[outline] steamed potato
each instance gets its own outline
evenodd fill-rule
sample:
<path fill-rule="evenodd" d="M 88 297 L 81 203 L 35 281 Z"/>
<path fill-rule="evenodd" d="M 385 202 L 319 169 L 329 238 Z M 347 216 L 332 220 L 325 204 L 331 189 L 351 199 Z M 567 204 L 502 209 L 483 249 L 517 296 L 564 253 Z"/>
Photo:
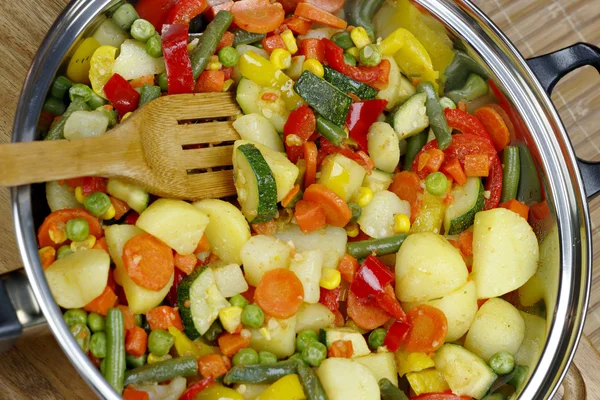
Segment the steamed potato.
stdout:
<path fill-rule="evenodd" d="M 279 358 L 284 358 L 294 354 L 296 346 L 296 316 L 284 320 L 274 319 L 270 319 L 266 326 L 270 333 L 270 338 L 265 338 L 261 332 L 257 329 L 251 329 L 251 338 L 250 347 L 258 351 L 268 351 L 273 353 Z"/>
<path fill-rule="evenodd" d="M 241 249 L 241 257 L 243 264 L 245 277 L 248 283 L 253 286 L 257 286 L 264 274 L 271 270 L 281 268 L 288 268 L 290 264 L 290 259 L 292 248 L 286 243 L 272 236 L 261 235 L 257 235 L 250 238 Z"/>
<path fill-rule="evenodd" d="M 343 358 L 329 358 L 324 360 L 316 371 L 319 378 L 327 395 L 330 400 L 380 400 L 380 392 L 377 381 L 374 376 L 368 368 L 362 364 L 351 359 Z"/>

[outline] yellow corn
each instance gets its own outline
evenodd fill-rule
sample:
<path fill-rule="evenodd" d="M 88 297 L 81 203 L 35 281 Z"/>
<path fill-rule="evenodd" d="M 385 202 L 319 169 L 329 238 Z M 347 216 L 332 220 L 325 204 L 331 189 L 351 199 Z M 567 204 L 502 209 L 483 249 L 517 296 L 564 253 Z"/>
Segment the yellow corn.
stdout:
<path fill-rule="evenodd" d="M 355 27 L 350 33 L 350 35 L 351 39 L 357 48 L 361 49 L 372 42 L 371 41 L 366 30 L 362 27 Z"/>
<path fill-rule="evenodd" d="M 354 57 L 354 58 L 358 60 L 360 57 L 360 50 L 356 47 L 352 47 L 350 48 L 345 51 Z"/>
<path fill-rule="evenodd" d="M 129 117 L 132 113 L 133 112 L 128 112 L 124 114 L 121 120 L 122 121 Z"/>
<path fill-rule="evenodd" d="M 48 232 L 50 238 L 55 244 L 59 244 L 62 243 L 67 240 L 66 224 L 58 224 L 56 225 L 51 227 Z"/>
<path fill-rule="evenodd" d="M 291 134 L 287 136 L 285 140 L 286 142 L 286 146 L 302 146 L 304 142 L 303 141 L 299 136 L 294 134 Z"/>
<path fill-rule="evenodd" d="M 85 240 L 76 242 L 75 241 L 71 243 L 70 248 L 72 252 L 74 252 L 91 249 L 96 243 L 96 237 L 92 235 L 89 235 Z"/>
<path fill-rule="evenodd" d="M 279 70 L 286 69 L 291 66 L 291 53 L 287 50 L 282 49 L 278 48 L 272 51 L 270 56 L 270 60 L 274 67 Z"/>
<path fill-rule="evenodd" d="M 206 69 L 209 70 L 217 71 L 221 69 L 222 68 L 222 64 L 218 61 L 214 62 L 211 62 L 208 64 Z"/>
<path fill-rule="evenodd" d="M 270 332 L 268 328 L 267 327 L 263 327 L 259 329 L 259 333 L 267 340 L 270 340 L 271 338 Z"/>
<path fill-rule="evenodd" d="M 83 204 L 83 203 L 85 199 L 85 195 L 83 194 L 83 190 L 81 186 L 79 186 L 75 188 L 75 193 L 76 199 L 78 202 Z"/>
<path fill-rule="evenodd" d="M 225 92 L 229 90 L 232 86 L 234 84 L 234 80 L 233 79 L 229 79 L 225 81 L 223 87 L 223 92 Z"/>
<path fill-rule="evenodd" d="M 410 230 L 410 220 L 408 216 L 404 214 L 396 214 L 394 217 L 394 230 L 396 233 L 403 234 L 408 233 Z"/>
<path fill-rule="evenodd" d="M 369 204 L 371 201 L 373 197 L 373 193 L 371 189 L 367 187 L 360 187 L 354 198 L 354 199 L 358 206 L 362 208 Z"/>
<path fill-rule="evenodd" d="M 104 220 L 109 220 L 115 217 L 116 211 L 113 205 L 111 204 L 110 208 L 100 217 Z"/>
<path fill-rule="evenodd" d="M 357 223 L 355 222 L 350 222 L 345 228 L 347 235 L 347 236 L 352 238 L 357 237 L 359 233 L 359 229 Z"/>
<path fill-rule="evenodd" d="M 280 35 L 287 49 L 291 54 L 295 54 L 298 50 L 298 48 L 295 37 L 293 35 L 292 31 L 288 29 L 289 30 L 286 30 L 282 33 Z"/>
<path fill-rule="evenodd" d="M 308 70 L 317 76 L 321 78 L 324 76 L 324 67 L 318 60 L 310 58 L 312 59 L 307 59 L 303 64 L 302 69 L 303 71 Z"/>
<path fill-rule="evenodd" d="M 218 312 L 218 315 L 222 325 L 225 330 L 230 333 L 234 333 L 241 324 L 241 318 L 243 310 L 240 306 L 230 306 L 222 309 Z"/>
<path fill-rule="evenodd" d="M 153 364 L 170 359 L 173 357 L 169 354 L 167 354 L 163 356 L 158 356 L 152 353 L 150 353 L 147 358 L 147 363 L 149 364 Z"/>
<path fill-rule="evenodd" d="M 341 281 L 341 273 L 337 269 L 329 268 L 323 268 L 320 281 L 319 280 L 319 285 L 324 288 L 330 290 L 336 289 L 340 285 Z"/>

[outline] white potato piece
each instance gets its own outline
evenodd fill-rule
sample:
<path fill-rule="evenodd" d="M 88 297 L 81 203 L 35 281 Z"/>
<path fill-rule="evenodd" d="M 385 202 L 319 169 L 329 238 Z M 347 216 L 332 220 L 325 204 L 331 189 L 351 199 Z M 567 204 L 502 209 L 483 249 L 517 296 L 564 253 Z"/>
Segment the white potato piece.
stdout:
<path fill-rule="evenodd" d="M 413 233 L 407 237 L 397 254 L 395 269 L 396 285 L 396 296 L 403 302 L 413 302 L 430 300 L 444 296 L 463 286 L 467 281 L 467 268 L 458 250 L 453 246 L 441 235 L 429 232 Z"/>
<path fill-rule="evenodd" d="M 368 133 L 368 151 L 376 167 L 381 170 L 389 173 L 393 173 L 400 160 L 400 152 L 399 139 L 393 128 L 388 123 L 382 122 L 375 122 L 370 126 Z"/>
<path fill-rule="evenodd" d="M 74 191 L 68 184 L 61 184 L 56 181 L 46 182 L 45 191 L 46 189 L 46 197 L 49 207 L 52 212 L 63 209 L 72 208 L 83 208 L 83 205 L 77 201 Z"/>
<path fill-rule="evenodd" d="M 298 253 L 291 259 L 290 269 L 299 279 L 302 283 L 304 290 L 304 302 L 309 303 L 318 303 L 320 296 L 320 288 L 319 284 L 323 262 L 323 253 L 319 250 L 312 250 Z"/>
<path fill-rule="evenodd" d="M 515 362 L 520 365 L 525 365 L 529 367 L 529 374 L 531 374 L 539 360 L 545 344 L 546 338 L 547 321 L 541 317 L 520 311 L 520 314 L 524 320 L 525 328 L 525 332 L 523 341 L 519 349 L 515 355 Z"/>
<path fill-rule="evenodd" d="M 525 326 L 524 319 L 516 308 L 509 303 L 499 298 L 492 298 L 485 302 L 478 311 L 466 337 L 464 347 L 480 357 L 487 362 L 496 353 L 500 351 L 506 351 L 514 355 L 519 349 L 523 341 L 525 332 Z"/>
<path fill-rule="evenodd" d="M 246 219 L 240 210 L 229 202 L 217 199 L 205 199 L 192 204 L 209 217 L 209 222 L 204 233 L 205 233 L 212 250 L 220 259 L 228 263 L 242 264 L 240 253 L 242 247 L 251 238 L 250 228 Z"/>
<path fill-rule="evenodd" d="M 154 58 L 147 53 L 145 49 L 145 44 L 133 39 L 128 39 L 123 42 L 120 47 L 120 54 L 115 61 L 113 72 L 118 74 L 127 80 L 135 79 L 143 76 L 159 74 L 165 71 L 165 65 L 163 57 Z"/>
<path fill-rule="evenodd" d="M 497 297 L 519 288 L 529 280 L 536 272 L 539 259 L 539 249 L 537 239 L 531 227 L 526 220 L 512 211 L 502 208 L 498 208 L 477 213 L 474 222 L 473 253 L 473 262 L 472 275 L 477 287 L 477 294 L 479 299 Z"/>
<path fill-rule="evenodd" d="M 447 319 L 448 325 L 448 329 L 445 341 L 452 342 L 459 339 L 467 332 L 473 321 L 478 310 L 476 291 L 475 285 L 473 281 L 468 281 L 465 285 L 439 299 L 430 300 L 426 302 L 408 303 L 402 303 L 404 310 L 407 311 L 422 304 L 427 304 L 437 308 L 443 312 Z"/>
<path fill-rule="evenodd" d="M 339 262 L 346 252 L 347 236 L 346 232 L 343 228 L 328 226 L 322 229 L 307 234 L 303 233 L 297 225 L 289 224 L 282 230 L 275 234 L 276 237 L 285 242 L 292 242 L 297 253 L 312 250 L 321 250 L 323 257 L 323 267 L 336 269 Z"/>
<path fill-rule="evenodd" d="M 136 385 L 136 390 L 143 391 L 148 393 L 148 400 L 178 400 L 185 391 L 187 387 L 187 380 L 183 377 L 175 377 L 169 384 L 147 383 L 140 385 Z"/>
<path fill-rule="evenodd" d="M 248 284 L 245 279 L 242 270 L 240 266 L 236 264 L 230 264 L 228 265 L 212 268 L 213 270 L 217 287 L 223 296 L 227 298 L 231 297 L 237 294 L 242 293 L 248 290 Z"/>
<path fill-rule="evenodd" d="M 390 352 L 383 352 L 379 353 L 374 353 L 353 359 L 362 364 L 368 368 L 375 378 L 377 382 L 384 378 L 388 379 L 396 386 L 398 386 L 398 376 L 395 357 L 394 353 Z"/>
<path fill-rule="evenodd" d="M 319 303 L 311 304 L 307 303 L 303 303 L 300 307 L 296 314 L 297 321 L 296 326 L 296 333 L 306 329 L 311 329 L 318 332 L 320 329 L 324 329 L 332 326 L 335 318 L 334 314 L 325 306 Z"/>
<path fill-rule="evenodd" d="M 380 392 L 378 384 L 375 378 L 368 368 L 362 364 L 351 359 L 341 358 L 328 358 L 323 361 L 317 370 L 317 374 L 329 399 L 330 400 L 380 400 Z"/>
<path fill-rule="evenodd" d="M 355 329 L 350 327 L 337 327 L 335 328 L 327 329 L 325 333 L 327 347 L 330 348 L 334 342 L 340 340 L 352 342 L 353 351 L 352 358 L 363 356 L 371 353 L 366 340 L 362 333 Z"/>
<path fill-rule="evenodd" d="M 259 397 L 271 384 L 237 384 L 233 386 L 235 390 L 242 394 L 244 400 L 257 400 Z"/>
<path fill-rule="evenodd" d="M 99 111 L 74 111 L 67 119 L 64 128 L 64 135 L 65 139 L 72 140 L 101 136 L 105 133 L 108 127 L 108 119 L 105 114 Z"/>
<path fill-rule="evenodd" d="M 285 151 L 283 143 L 276 130 L 269 120 L 263 116 L 257 113 L 250 113 L 252 114 L 243 115 L 237 118 L 232 125 L 239 134 L 242 139 L 250 141 L 264 145 L 277 152 L 281 152 Z"/>
<path fill-rule="evenodd" d="M 361 215 L 357 221 L 362 231 L 376 239 L 388 237 L 394 235 L 395 215 L 397 214 L 411 215 L 410 204 L 406 201 L 401 199 L 395 194 L 386 190 L 375 192 L 372 199 L 362 210 Z"/>
<path fill-rule="evenodd" d="M 264 274 L 269 271 L 280 268 L 289 268 L 291 252 L 292 248 L 286 243 L 272 236 L 262 235 L 257 235 L 250 238 L 241 249 L 241 257 L 244 269 L 245 278 L 250 285 L 257 286 Z"/>
<path fill-rule="evenodd" d="M 401 99 L 399 91 L 400 81 L 401 77 L 401 73 L 399 68 L 394 58 L 389 56 L 386 56 L 382 58 L 385 59 L 390 63 L 390 68 L 388 82 L 388 86 L 384 89 L 379 91 L 377 95 L 377 99 L 387 100 L 386 110 L 391 111 L 397 106 L 401 103 Z"/>
<path fill-rule="evenodd" d="M 181 200 L 165 199 L 159 199 L 149 206 L 145 211 L 141 213 L 136 223 L 137 226 L 159 239 L 176 251 L 182 255 L 188 255 L 193 253 L 204 233 L 204 232 L 210 221 L 206 214 L 190 204 Z"/>
<path fill-rule="evenodd" d="M 266 337 L 257 329 L 251 329 L 251 339 L 250 347 L 258 351 L 268 351 L 273 353 L 279 358 L 284 358 L 290 356 L 295 353 L 296 335 L 296 315 L 288 319 L 280 320 L 273 318 L 267 323 L 267 328 L 271 337 Z"/>
<path fill-rule="evenodd" d="M 102 293 L 107 285 L 110 262 L 110 258 L 105 251 L 96 249 L 90 249 L 76 252 L 57 260 L 44 271 L 48 285 L 57 304 L 62 307 L 67 308 L 79 308 L 83 307 Z"/>
<path fill-rule="evenodd" d="M 358 163 L 341 154 L 338 153 L 328 156 L 323 160 L 318 183 L 326 186 L 347 202 L 351 200 L 360 187 L 366 174 L 366 170 Z"/>
<path fill-rule="evenodd" d="M 388 189 L 391 184 L 393 180 L 393 175 L 376 169 L 372 169 L 371 175 L 365 175 L 361 186 L 371 189 L 373 193 Z"/>

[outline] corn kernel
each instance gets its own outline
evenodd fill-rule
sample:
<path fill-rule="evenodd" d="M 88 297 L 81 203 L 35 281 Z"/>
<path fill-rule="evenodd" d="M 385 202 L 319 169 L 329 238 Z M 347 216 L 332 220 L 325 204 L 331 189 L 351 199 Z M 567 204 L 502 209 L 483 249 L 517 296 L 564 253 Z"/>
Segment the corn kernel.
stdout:
<path fill-rule="evenodd" d="M 218 61 L 214 62 L 211 62 L 208 64 L 206 69 L 208 70 L 217 71 L 221 69 L 222 68 L 222 64 Z"/>
<path fill-rule="evenodd" d="M 76 199 L 79 203 L 83 204 L 83 203 L 85 199 L 85 195 L 83 194 L 83 190 L 81 186 L 77 186 L 75 189 L 75 193 Z"/>
<path fill-rule="evenodd" d="M 287 49 L 291 54 L 295 54 L 298 50 L 298 48 L 295 37 L 293 35 L 292 31 L 288 29 L 289 30 L 286 30 L 282 33 L 280 35 Z"/>
<path fill-rule="evenodd" d="M 341 273 L 337 269 L 329 268 L 323 268 L 320 281 L 319 280 L 319 285 L 324 288 L 330 290 L 336 289 L 340 285 L 341 281 Z"/>
<path fill-rule="evenodd" d="M 304 142 L 302 140 L 299 136 L 294 134 L 290 134 L 285 138 L 286 146 L 290 146 L 288 147 L 295 146 L 302 146 Z"/>
<path fill-rule="evenodd" d="M 271 338 L 270 332 L 268 328 L 267 327 L 263 327 L 259 329 L 259 333 L 267 340 L 270 340 Z"/>
<path fill-rule="evenodd" d="M 303 71 L 308 70 L 317 76 L 321 78 L 324 76 L 324 67 L 318 60 L 310 58 L 312 59 L 307 59 L 303 64 L 302 69 Z"/>
<path fill-rule="evenodd" d="M 357 223 L 355 222 L 350 222 L 345 228 L 347 235 L 347 236 L 352 238 L 357 237 L 359 233 L 359 229 Z"/>
<path fill-rule="evenodd" d="M 60 244 L 67 240 L 66 224 L 62 223 L 58 224 L 55 224 L 51 226 L 48 232 L 49 236 L 53 243 L 58 244 Z"/>
<path fill-rule="evenodd" d="M 360 56 L 360 50 L 356 47 L 352 47 L 348 49 L 347 48 L 346 52 L 351 55 L 357 60 L 359 60 Z"/>
<path fill-rule="evenodd" d="M 109 220 L 115 217 L 116 211 L 113 205 L 111 204 L 110 208 L 100 217 L 104 220 Z"/>
<path fill-rule="evenodd" d="M 163 356 L 158 356 L 152 353 L 150 353 L 147 358 L 147 363 L 149 364 L 153 364 L 170 359 L 173 357 L 169 354 L 167 354 Z"/>
<path fill-rule="evenodd" d="M 270 60 L 274 67 L 279 70 L 285 69 L 291 67 L 291 55 L 289 51 L 279 48 L 272 51 L 270 56 Z"/>
<path fill-rule="evenodd" d="M 223 92 L 225 92 L 229 90 L 232 86 L 234 84 L 234 80 L 233 79 L 229 79 L 225 81 L 223 87 Z"/>
<path fill-rule="evenodd" d="M 133 112 L 126 112 L 128 113 L 124 114 L 121 120 L 122 121 L 129 117 L 132 113 Z"/>
<path fill-rule="evenodd" d="M 89 235 L 85 240 L 71 243 L 70 246 L 71 251 L 74 252 L 92 249 L 96 243 L 96 237 L 92 235 Z"/>
<path fill-rule="evenodd" d="M 226 331 L 230 333 L 234 333 L 241 324 L 241 317 L 243 310 L 240 306 L 230 306 L 222 309 L 218 311 L 219 318 L 223 327 Z"/>
<path fill-rule="evenodd" d="M 373 193 L 371 189 L 366 187 L 360 187 L 357 193 L 354 198 L 356 204 L 362 208 L 369 204 L 371 201 L 373 197 Z"/>
<path fill-rule="evenodd" d="M 400 234 L 404 234 L 409 232 L 411 226 L 410 224 L 410 220 L 408 216 L 404 214 L 396 214 L 394 217 L 394 230 L 395 232 Z"/>
<path fill-rule="evenodd" d="M 352 40 L 355 45 L 358 49 L 362 49 L 364 47 L 369 44 L 371 44 L 371 40 L 368 35 L 367 31 L 362 27 L 355 27 L 350 33 L 351 40 Z"/>

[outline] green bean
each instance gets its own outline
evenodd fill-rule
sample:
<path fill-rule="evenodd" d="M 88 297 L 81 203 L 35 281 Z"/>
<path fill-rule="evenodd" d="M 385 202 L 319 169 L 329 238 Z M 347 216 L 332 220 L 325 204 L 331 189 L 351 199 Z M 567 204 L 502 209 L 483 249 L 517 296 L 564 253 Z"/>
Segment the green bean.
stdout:
<path fill-rule="evenodd" d="M 379 65 L 382 59 L 382 55 L 377 46 L 378 45 L 370 44 L 365 46 L 361 49 L 359 54 L 360 56 L 360 62 L 365 65 L 370 66 L 375 66 Z"/>
<path fill-rule="evenodd" d="M 107 381 L 117 393 L 121 393 L 123 389 L 124 385 L 125 367 L 126 363 L 125 358 L 125 333 L 123 315 L 120 309 L 116 308 L 110 308 L 107 313 L 106 320 L 107 347 L 106 362 L 106 368 L 104 376 Z"/>
<path fill-rule="evenodd" d="M 254 304 L 250 304 L 244 308 L 241 318 L 243 325 L 253 328 L 259 328 L 263 325 L 264 321 L 264 313 L 260 307 Z"/>
<path fill-rule="evenodd" d="M 161 95 L 161 89 L 159 86 L 144 84 L 142 88 L 140 96 L 139 107 L 140 107 L 147 103 L 160 97 Z"/>
<path fill-rule="evenodd" d="M 250 44 L 261 41 L 267 35 L 263 34 L 249 32 L 242 29 L 238 29 L 233 31 L 235 38 L 234 36 L 233 48 L 241 44 Z"/>
<path fill-rule="evenodd" d="M 346 18 L 349 25 L 358 26 L 362 26 L 368 33 L 371 40 L 375 40 L 375 33 L 374 26 L 372 21 L 374 16 L 381 6 L 384 0 L 351 0 L 346 2 L 345 10 L 346 12 Z"/>
<path fill-rule="evenodd" d="M 130 30 L 131 36 L 135 39 L 145 43 L 152 37 L 157 33 L 153 25 L 148 21 L 140 18 L 140 19 L 135 20 L 131 26 Z"/>
<path fill-rule="evenodd" d="M 294 354 L 288 358 L 288 361 L 293 361 L 298 363 L 299 364 L 307 366 L 310 365 L 302 358 L 302 354 L 300 353 L 296 353 Z"/>
<path fill-rule="evenodd" d="M 520 154 L 519 147 L 515 146 L 508 146 L 504 148 L 503 155 L 503 182 L 501 198 L 500 202 L 506 202 L 516 198 L 519 186 L 520 174 Z"/>
<path fill-rule="evenodd" d="M 401 390 L 389 380 L 386 378 L 382 378 L 378 383 L 382 400 L 409 400 L 405 393 Z"/>
<path fill-rule="evenodd" d="M 139 17 L 139 16 L 134 7 L 130 3 L 125 3 L 118 8 L 112 15 L 112 21 L 124 31 L 129 31 L 132 25 Z"/>
<path fill-rule="evenodd" d="M 310 329 L 306 329 L 299 332 L 296 338 L 296 350 L 300 352 L 307 348 L 310 343 L 319 341 L 319 337 L 316 331 Z"/>
<path fill-rule="evenodd" d="M 170 380 L 178 376 L 187 377 L 198 375 L 198 365 L 195 357 L 191 356 L 187 356 L 167 360 L 152 364 L 148 364 L 143 366 L 126 372 L 125 377 L 125 385 L 133 384 L 133 385 L 145 382 L 155 382 L 159 383 Z"/>
<path fill-rule="evenodd" d="M 387 331 L 385 328 L 378 328 L 370 332 L 368 339 L 368 344 L 371 349 L 375 351 L 380 347 L 383 346 L 383 345 Z"/>
<path fill-rule="evenodd" d="M 87 318 L 87 322 L 88 326 L 92 332 L 101 332 L 105 331 L 105 318 L 101 315 L 97 313 L 93 312 L 89 314 Z"/>
<path fill-rule="evenodd" d="M 105 105 L 107 102 L 106 100 L 99 96 L 94 92 L 92 91 L 91 97 L 90 98 L 87 102 L 91 109 L 96 109 Z"/>
<path fill-rule="evenodd" d="M 279 360 L 278 359 L 276 355 L 270 352 L 266 351 L 260 351 L 258 354 L 260 364 L 266 364 L 275 363 Z"/>
<path fill-rule="evenodd" d="M 420 133 L 407 139 L 407 145 L 406 152 L 404 156 L 404 170 L 412 171 L 412 166 L 414 159 L 424 146 L 427 143 L 428 131 L 427 129 Z"/>
<path fill-rule="evenodd" d="M 364 259 L 374 251 L 379 256 L 396 253 L 407 236 L 406 234 L 399 234 L 397 235 L 380 239 L 373 239 L 347 243 L 347 253 L 358 259 Z"/>
<path fill-rule="evenodd" d="M 108 125 L 110 127 L 114 127 L 117 123 L 117 115 L 115 110 L 114 109 L 108 110 L 102 106 L 97 108 L 94 110 L 103 113 L 107 118 L 109 122 Z"/>
<path fill-rule="evenodd" d="M 542 199 L 540 182 L 533 157 L 525 144 L 519 145 L 520 169 L 520 176 L 517 195 L 517 200 L 528 205 L 534 202 L 540 202 Z"/>
<path fill-rule="evenodd" d="M 513 371 L 515 365 L 515 361 L 514 356 L 510 353 L 506 351 L 501 351 L 494 354 L 490 359 L 488 363 L 494 372 L 500 375 L 504 375 L 508 374 Z"/>
<path fill-rule="evenodd" d="M 308 343 L 308 344 L 301 353 L 304 360 L 311 366 L 316 367 L 320 366 L 321 362 L 327 357 L 328 351 L 326 346 L 323 343 L 316 341 Z"/>
<path fill-rule="evenodd" d="M 250 365 L 259 364 L 259 355 L 256 350 L 248 347 L 241 349 L 233 356 L 232 361 L 232 365 Z"/>
<path fill-rule="evenodd" d="M 357 204 L 353 202 L 349 202 L 351 203 L 348 203 L 348 206 L 352 212 L 352 221 L 356 222 L 360 217 L 362 213 L 362 211 L 361 207 Z"/>
<path fill-rule="evenodd" d="M 63 318 L 66 324 L 70 327 L 76 324 L 86 324 L 87 320 L 87 312 L 81 309 L 71 309 L 64 312 Z"/>
<path fill-rule="evenodd" d="M 336 45 L 345 50 L 346 50 L 354 46 L 354 44 L 352 40 L 351 41 L 350 33 L 346 31 L 342 31 L 335 34 L 331 37 L 331 39 Z"/>
<path fill-rule="evenodd" d="M 101 358 L 101 359 L 106 357 L 107 343 L 107 338 L 105 332 L 95 332 L 91 337 L 90 344 L 89 348 L 91 353 L 97 358 Z"/>
<path fill-rule="evenodd" d="M 66 106 L 64 104 L 62 100 L 57 99 L 53 97 L 49 97 L 45 102 L 43 106 L 43 111 L 45 111 L 57 116 L 63 115 L 66 110 Z"/>
<path fill-rule="evenodd" d="M 229 299 L 230 304 L 233 306 L 237 306 L 243 309 L 244 308 L 249 304 L 248 300 L 243 296 L 241 294 L 237 294 L 235 295 Z"/>
<path fill-rule="evenodd" d="M 336 146 L 341 145 L 342 141 L 347 138 L 347 134 L 344 129 L 338 126 L 332 122 L 319 115 L 316 120 L 317 131 L 324 137 Z"/>
<path fill-rule="evenodd" d="M 302 384 L 308 400 L 327 400 L 328 398 L 322 385 L 319 379 L 315 373 L 312 368 L 304 365 L 297 365 L 298 373 L 300 380 Z"/>
<path fill-rule="evenodd" d="M 88 327 L 83 323 L 77 323 L 69 327 L 70 331 L 78 344 L 85 354 L 88 352 L 90 343 L 91 333 Z"/>
<path fill-rule="evenodd" d="M 143 354 L 142 356 L 138 357 L 132 356 L 134 355 L 127 354 L 126 357 L 126 363 L 127 367 L 132 368 L 138 368 L 144 366 L 146 363 L 147 358 L 147 354 Z"/>
<path fill-rule="evenodd" d="M 445 111 L 446 108 L 455 109 L 456 109 L 456 104 L 450 98 L 446 97 L 442 97 L 441 99 L 440 97 L 440 104 Z"/>
<path fill-rule="evenodd" d="M 295 374 L 297 371 L 298 361 L 296 360 L 288 359 L 288 360 L 270 364 L 247 365 L 233 366 L 229 372 L 224 377 L 223 382 L 227 385 L 235 383 L 272 383 L 285 376 L 291 374 Z"/>
<path fill-rule="evenodd" d="M 529 367 L 523 365 L 519 365 L 514 368 L 514 373 L 511 379 L 508 383 L 513 386 L 515 390 L 519 390 L 523 385 L 528 376 L 529 368 Z"/>
<path fill-rule="evenodd" d="M 486 79 L 489 77 L 487 70 L 465 53 L 463 51 L 457 50 L 455 52 L 455 56 L 451 64 L 446 68 L 445 73 L 446 78 L 445 87 L 446 92 L 462 88 L 467 81 L 470 74 L 474 73 Z"/>
<path fill-rule="evenodd" d="M 77 83 L 72 86 L 69 90 L 69 97 L 72 102 L 76 97 L 84 98 L 82 99 L 86 102 L 87 102 L 92 98 L 92 94 L 94 93 L 90 87 L 84 84 Z"/>
<path fill-rule="evenodd" d="M 66 121 L 74 111 L 89 111 L 90 109 L 86 102 L 80 98 L 76 98 L 69 105 L 59 121 L 53 124 L 50 128 L 44 140 L 57 140 L 64 139 L 64 128 Z"/>
<path fill-rule="evenodd" d="M 426 190 L 431 194 L 435 196 L 441 196 L 445 194 L 447 190 L 448 186 L 448 180 L 445 175 L 441 172 L 436 172 L 429 174 L 426 178 L 425 182 L 426 186 Z"/>
<path fill-rule="evenodd" d="M 168 332 L 161 329 L 157 329 L 150 332 L 148 339 L 148 350 L 155 355 L 160 357 L 168 354 L 170 350 L 174 343 L 174 337 Z"/>
<path fill-rule="evenodd" d="M 54 81 L 51 90 L 51 96 L 57 99 L 62 100 L 64 99 L 65 95 L 70 88 L 73 84 L 69 79 L 64 76 L 58 76 Z"/>
<path fill-rule="evenodd" d="M 168 82 L 166 72 L 162 72 L 158 77 L 158 82 L 160 87 L 163 92 L 167 92 L 168 90 Z"/>
<path fill-rule="evenodd" d="M 217 46 L 221 39 L 224 33 L 229 27 L 234 18 L 231 13 L 225 10 L 221 10 L 209 24 L 203 34 L 198 45 L 190 55 L 194 79 L 197 79 L 201 73 L 206 67 L 211 56 L 215 53 Z"/>
<path fill-rule="evenodd" d="M 66 228 L 67 238 L 72 241 L 83 241 L 88 237 L 89 233 L 89 225 L 87 221 L 83 218 L 75 218 L 70 220 L 66 224 Z"/>
<path fill-rule="evenodd" d="M 429 82 L 422 82 L 417 87 L 417 93 L 424 93 L 427 95 L 426 108 L 427 115 L 430 121 L 430 127 L 432 128 L 437 140 L 439 149 L 444 150 L 451 144 L 452 139 L 451 135 L 452 131 L 447 124 L 442 107 L 441 107 L 437 93 L 433 85 Z"/>
<path fill-rule="evenodd" d="M 456 103 L 462 100 L 465 101 L 471 101 L 483 96 L 488 93 L 489 89 L 487 82 L 477 74 L 470 74 L 464 86 L 460 89 L 453 90 L 447 93 L 447 97 L 451 99 Z"/>
<path fill-rule="evenodd" d="M 344 60 L 345 64 L 353 66 L 355 66 L 357 65 L 357 61 L 355 57 L 351 54 L 346 52 L 345 54 L 344 52 Z"/>

